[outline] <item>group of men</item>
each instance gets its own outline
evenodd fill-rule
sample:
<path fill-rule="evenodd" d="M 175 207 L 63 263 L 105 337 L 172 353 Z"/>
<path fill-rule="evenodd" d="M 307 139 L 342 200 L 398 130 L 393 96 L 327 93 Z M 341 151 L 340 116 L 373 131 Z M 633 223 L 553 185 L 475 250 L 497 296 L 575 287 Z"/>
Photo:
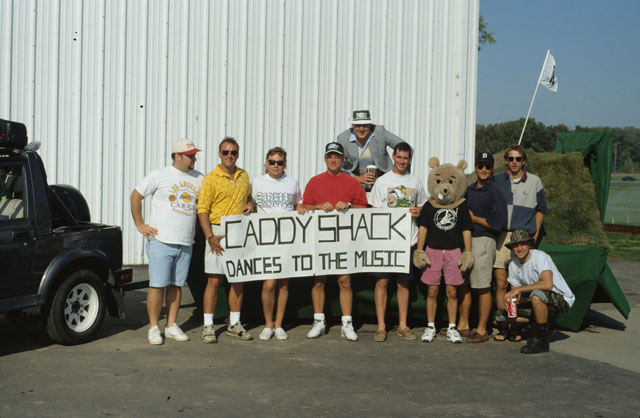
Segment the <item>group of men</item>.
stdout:
<path fill-rule="evenodd" d="M 136 228 L 147 240 L 150 285 L 147 301 L 149 319 L 148 342 L 155 345 L 164 342 L 158 323 L 164 300 L 168 311 L 164 337 L 186 342 L 189 338 L 176 323 L 182 288 L 186 281 L 197 219 L 206 238 L 205 259 L 206 287 L 203 298 L 204 310 L 202 340 L 207 343 L 218 342 L 213 319 L 220 284 L 224 278 L 222 259 L 225 238 L 220 227 L 221 217 L 257 212 L 296 211 L 301 214 L 309 210 L 346 211 L 352 208 L 407 208 L 413 219 L 411 235 L 412 254 L 418 243 L 418 223 L 422 229 L 428 224 L 421 213 L 428 196 L 419 179 L 409 173 L 414 151 L 409 144 L 383 127 L 372 123 L 369 110 L 353 111 L 352 126 L 325 147 L 324 159 L 326 171 L 310 179 L 302 194 L 297 180 L 286 175 L 286 151 L 279 147 L 268 150 L 265 161 L 265 174 L 251 181 L 247 172 L 236 165 L 240 149 L 235 138 L 225 137 L 219 145 L 220 164 L 205 176 L 194 169 L 198 149 L 190 140 L 182 139 L 172 148 L 172 165 L 152 171 L 131 193 L 131 209 Z M 494 338 L 499 341 L 520 339 L 515 320 L 507 321 L 504 313 L 505 303 L 515 298 L 524 306 L 525 296 L 530 301 L 533 313 L 532 337 L 522 349 L 524 353 L 548 351 L 548 325 L 551 318 L 565 313 L 574 301 L 573 295 L 548 255 L 532 248 L 539 236 L 546 205 L 544 190 L 539 178 L 525 171 L 526 153 L 522 147 L 512 146 L 505 152 L 506 172 L 493 175 L 494 159 L 489 152 L 478 152 L 475 163 L 476 181 L 468 187 L 466 198 L 471 222 L 463 227 L 471 232 L 475 263 L 465 283 L 454 286 L 453 300 L 459 299 L 459 319 L 456 327 L 456 309 L 450 312 L 447 339 L 457 344 L 464 335 L 469 343 L 489 340 L 488 325 L 492 302 L 491 281 L 496 278 L 496 320 L 499 332 Z M 396 280 L 399 319 L 397 334 L 413 341 L 418 337 L 407 325 L 410 282 L 420 275 L 413 265 L 409 274 L 372 274 L 376 280 L 374 295 L 378 325 L 373 340 L 381 342 L 387 339 L 385 318 L 389 280 Z M 265 326 L 258 338 L 262 340 L 289 338 L 282 325 L 288 294 L 288 279 L 264 280 L 262 294 Z M 240 320 L 244 288 L 242 282 L 231 283 L 228 298 L 230 313 L 226 334 L 244 340 L 253 339 Z M 341 335 L 348 341 L 358 340 L 352 321 L 352 295 L 350 275 L 338 275 L 337 279 L 342 317 Z M 326 277 L 314 275 L 311 296 L 315 317 L 307 338 L 318 338 L 327 332 L 324 311 Z M 471 299 L 469 285 L 478 295 L 478 325 L 473 333 L 468 322 Z M 153 195 L 150 222 L 145 224 L 142 214 L 142 200 Z M 431 321 L 422 336 L 422 341 L 429 342 L 437 337 Z"/>

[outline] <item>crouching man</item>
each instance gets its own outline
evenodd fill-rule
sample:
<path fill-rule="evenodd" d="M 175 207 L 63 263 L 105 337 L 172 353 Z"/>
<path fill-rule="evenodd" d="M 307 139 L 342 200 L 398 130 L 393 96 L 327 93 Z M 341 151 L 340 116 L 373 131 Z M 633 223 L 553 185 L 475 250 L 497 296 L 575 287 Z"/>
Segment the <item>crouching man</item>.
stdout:
<path fill-rule="evenodd" d="M 505 296 L 505 310 L 510 299 L 514 298 L 518 300 L 518 313 L 523 312 L 527 301 L 531 303 L 531 326 L 532 334 L 528 341 L 527 345 L 521 348 L 521 353 L 532 354 L 549 351 L 549 323 L 551 319 L 557 318 L 566 314 L 575 301 L 575 297 L 549 255 L 540 250 L 532 249 L 534 240 L 526 230 L 517 230 L 512 233 L 508 246 L 513 252 L 515 257 L 509 265 L 508 278 L 511 289 Z"/>

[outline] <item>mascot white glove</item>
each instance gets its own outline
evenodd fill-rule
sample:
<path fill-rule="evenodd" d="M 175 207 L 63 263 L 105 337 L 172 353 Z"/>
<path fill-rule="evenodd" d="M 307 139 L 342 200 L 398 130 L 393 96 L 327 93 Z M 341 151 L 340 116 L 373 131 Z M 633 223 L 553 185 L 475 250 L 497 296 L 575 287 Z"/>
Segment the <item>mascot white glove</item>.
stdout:
<path fill-rule="evenodd" d="M 464 272 L 468 270 L 473 266 L 474 262 L 474 256 L 472 252 L 465 252 L 467 251 L 463 252 L 459 259 L 457 263 L 461 270 L 462 271 Z"/>
<path fill-rule="evenodd" d="M 426 266 L 431 264 L 429 259 L 424 250 L 420 250 L 416 249 L 413 254 L 413 261 L 414 265 L 418 268 L 423 268 Z"/>

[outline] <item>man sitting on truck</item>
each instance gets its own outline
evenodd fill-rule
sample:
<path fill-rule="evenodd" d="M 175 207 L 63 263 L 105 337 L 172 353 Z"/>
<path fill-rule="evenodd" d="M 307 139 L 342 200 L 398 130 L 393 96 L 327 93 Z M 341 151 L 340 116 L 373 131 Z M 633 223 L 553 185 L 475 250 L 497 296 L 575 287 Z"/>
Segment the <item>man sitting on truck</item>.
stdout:
<path fill-rule="evenodd" d="M 164 336 L 179 341 L 188 341 L 189 337 L 184 333 L 176 323 L 181 297 L 181 289 L 187 278 L 194 239 L 197 214 L 197 200 L 203 176 L 199 171 L 194 170 L 198 150 L 189 139 L 181 139 L 174 146 L 171 154 L 172 164 L 163 168 L 152 171 L 133 191 L 130 198 L 132 215 L 137 229 L 147 240 L 147 253 L 149 260 L 149 291 L 147 297 L 147 308 L 149 320 L 148 342 L 154 345 L 162 344 L 163 340 L 158 324 L 164 298 L 167 310 L 167 319 Z M 152 194 L 152 212 L 149 224 L 144 223 L 142 215 L 142 199 Z"/>

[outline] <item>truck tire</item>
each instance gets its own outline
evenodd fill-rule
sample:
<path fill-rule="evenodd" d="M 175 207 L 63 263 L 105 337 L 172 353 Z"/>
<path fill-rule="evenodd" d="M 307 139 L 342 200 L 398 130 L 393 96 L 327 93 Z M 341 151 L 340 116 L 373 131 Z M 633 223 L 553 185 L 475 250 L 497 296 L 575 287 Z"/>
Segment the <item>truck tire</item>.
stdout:
<path fill-rule="evenodd" d="M 48 309 L 45 313 L 45 322 L 48 335 L 53 340 L 61 344 L 70 345 L 85 343 L 93 338 L 98 331 L 103 321 L 105 312 L 106 302 L 103 283 L 95 273 L 89 270 L 76 270 L 64 279 L 57 288 Z"/>

